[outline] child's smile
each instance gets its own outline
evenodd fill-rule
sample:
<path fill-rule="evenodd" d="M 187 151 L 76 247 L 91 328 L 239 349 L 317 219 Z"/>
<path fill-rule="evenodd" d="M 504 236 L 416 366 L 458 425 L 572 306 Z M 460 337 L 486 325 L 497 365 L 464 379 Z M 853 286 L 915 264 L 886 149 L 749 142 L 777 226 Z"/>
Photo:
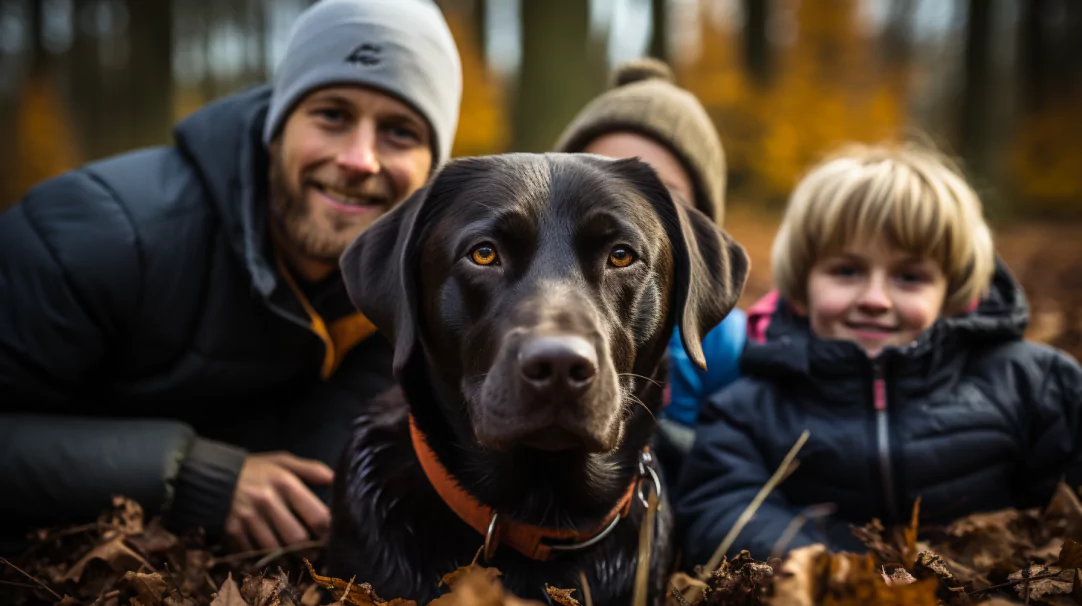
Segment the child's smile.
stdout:
<path fill-rule="evenodd" d="M 797 311 L 808 316 L 812 331 L 821 338 L 851 340 L 861 346 L 871 358 L 877 355 L 887 346 L 907 346 L 935 322 L 943 307 L 947 286 L 946 276 L 934 260 L 917 256 L 881 243 L 865 243 L 860 245 L 852 244 L 840 252 L 823 258 L 813 266 L 809 276 L 806 304 L 796 304 Z"/>

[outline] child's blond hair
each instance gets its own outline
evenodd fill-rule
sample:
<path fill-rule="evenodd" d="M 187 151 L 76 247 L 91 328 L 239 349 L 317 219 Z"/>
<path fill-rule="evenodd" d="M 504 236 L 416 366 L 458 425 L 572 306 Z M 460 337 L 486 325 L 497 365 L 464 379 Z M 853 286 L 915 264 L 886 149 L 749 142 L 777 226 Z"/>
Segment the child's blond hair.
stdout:
<path fill-rule="evenodd" d="M 812 168 L 793 191 L 773 247 L 773 277 L 780 294 L 789 301 L 807 303 L 807 282 L 813 264 L 851 244 L 884 239 L 888 244 L 917 256 L 928 257 L 938 262 L 948 281 L 943 311 L 947 313 L 962 310 L 986 291 L 994 271 L 995 257 L 990 230 L 983 219 L 981 204 L 976 192 L 946 158 L 937 152 L 908 145 L 851 145 Z"/>

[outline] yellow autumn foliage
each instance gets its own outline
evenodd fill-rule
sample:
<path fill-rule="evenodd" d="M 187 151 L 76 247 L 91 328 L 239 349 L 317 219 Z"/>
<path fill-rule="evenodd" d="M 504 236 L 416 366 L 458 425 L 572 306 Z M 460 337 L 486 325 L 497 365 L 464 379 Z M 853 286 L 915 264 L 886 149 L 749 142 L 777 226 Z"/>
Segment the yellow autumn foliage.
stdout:
<path fill-rule="evenodd" d="M 708 19 L 700 19 L 702 50 L 696 60 L 677 67 L 681 83 L 701 99 L 717 124 L 723 140 L 731 173 L 744 179 L 745 197 L 775 199 L 785 196 L 805 169 L 826 151 L 846 141 L 875 141 L 899 135 L 906 121 L 905 94 L 909 68 L 884 66 L 876 59 L 875 40 L 858 33 L 856 0 L 829 0 L 814 3 L 783 0 L 773 4 L 773 10 L 794 12 L 796 21 L 796 41 L 787 48 L 773 47 L 771 58 L 771 79 L 766 86 L 758 86 L 743 64 L 740 33 L 718 27 Z"/>
<path fill-rule="evenodd" d="M 478 38 L 473 26 L 474 22 L 465 13 L 446 11 L 446 17 L 460 54 L 463 72 L 463 94 L 460 112 L 459 127 L 452 151 L 454 157 L 498 153 L 505 150 L 510 139 L 509 106 L 504 86 L 486 64 L 482 50 L 477 43 Z"/>
<path fill-rule="evenodd" d="M 26 80 L 19 93 L 15 111 L 16 121 L 14 144 L 15 160 L 14 180 L 10 187 L 15 194 L 12 199 L 17 199 L 28 189 L 44 180 L 76 167 L 83 161 L 77 146 L 76 131 L 56 85 L 48 76 L 48 72 L 39 71 Z"/>

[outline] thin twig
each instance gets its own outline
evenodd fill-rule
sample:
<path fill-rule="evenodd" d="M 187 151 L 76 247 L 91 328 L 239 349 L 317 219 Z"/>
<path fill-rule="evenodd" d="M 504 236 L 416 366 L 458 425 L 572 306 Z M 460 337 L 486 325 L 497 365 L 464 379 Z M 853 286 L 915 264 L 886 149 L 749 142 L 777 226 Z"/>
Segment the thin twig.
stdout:
<path fill-rule="evenodd" d="M 98 522 L 94 522 L 78 526 L 58 530 L 46 535 L 45 540 L 53 540 L 62 537 L 91 531 L 98 530 L 100 526 Z"/>
<path fill-rule="evenodd" d="M 165 568 L 167 574 L 161 576 L 169 581 L 177 592 L 180 593 L 181 589 L 176 580 L 176 572 L 172 568 L 169 563 L 170 562 L 165 562 L 164 568 Z"/>
<path fill-rule="evenodd" d="M 59 600 L 64 599 L 59 594 L 43 582 L 28 573 L 6 559 L 7 558 L 0 557 L 0 563 L 6 564 L 46 590 Z"/>
<path fill-rule="evenodd" d="M 795 473 L 799 468 L 801 463 L 800 460 L 793 460 L 789 467 L 786 470 L 779 481 L 779 483 L 783 482 Z"/>
<path fill-rule="evenodd" d="M 771 477 L 741 514 L 732 528 L 718 547 L 706 565 L 700 570 L 699 579 L 706 580 L 720 565 L 722 559 L 746 524 L 750 521 L 766 498 L 786 474 L 795 457 L 811 435 L 807 428 L 802 434 L 783 460 L 781 464 Z"/>
<path fill-rule="evenodd" d="M 1027 581 L 1032 581 L 1058 577 L 1066 571 L 1059 571 L 1061 572 L 1048 573 L 1032 576 L 1027 579 L 1019 579 L 981 589 L 971 591 L 966 595 L 974 595 L 982 593 L 1015 586 Z"/>
<path fill-rule="evenodd" d="M 216 563 L 221 564 L 235 564 L 242 561 L 258 557 L 262 558 L 268 555 L 274 555 L 273 559 L 288 554 L 309 549 L 326 547 L 327 541 L 324 539 L 299 543 L 283 547 L 244 551 L 226 555 L 215 559 Z M 258 562 L 254 568 L 263 568 Z"/>
<path fill-rule="evenodd" d="M 789 544 L 802 528 L 807 521 L 818 519 L 832 515 L 836 512 L 837 508 L 834 503 L 824 503 L 820 504 L 814 504 L 807 507 L 791 520 L 772 547 L 771 558 L 776 557 L 780 557 Z M 795 466 L 800 461 L 793 461 Z"/>
<path fill-rule="evenodd" d="M 1025 581 L 1023 591 L 1025 597 L 1024 602 L 1024 606 L 1029 606 L 1030 600 L 1029 585 L 1030 587 L 1030 572 L 1032 565 L 1032 560 L 1028 560 L 1026 568 L 1022 572 L 1022 576 Z"/>
<path fill-rule="evenodd" d="M 658 504 L 658 494 L 651 490 L 648 497 L 648 505 L 643 522 L 640 529 L 638 557 L 634 588 L 631 602 L 633 606 L 646 606 L 648 599 L 651 564 L 651 557 L 653 550 L 654 527 Z"/>
<path fill-rule="evenodd" d="M 669 583 L 670 593 L 678 602 L 679 606 L 691 606 L 687 600 L 677 587 L 671 583 Z"/>
<path fill-rule="evenodd" d="M 580 580 L 583 596 L 585 606 L 593 606 L 593 603 L 591 591 L 588 581 L 584 571 L 580 570 L 579 573 Z"/>
<path fill-rule="evenodd" d="M 97 606 L 98 604 L 102 604 L 113 598 L 119 596 L 120 592 L 119 590 L 112 590 L 102 594 L 93 602 L 92 606 Z"/>
<path fill-rule="evenodd" d="M 0 580 L 0 585 L 5 585 L 24 588 L 37 589 L 40 587 L 34 584 L 25 583 L 10 581 Z"/>

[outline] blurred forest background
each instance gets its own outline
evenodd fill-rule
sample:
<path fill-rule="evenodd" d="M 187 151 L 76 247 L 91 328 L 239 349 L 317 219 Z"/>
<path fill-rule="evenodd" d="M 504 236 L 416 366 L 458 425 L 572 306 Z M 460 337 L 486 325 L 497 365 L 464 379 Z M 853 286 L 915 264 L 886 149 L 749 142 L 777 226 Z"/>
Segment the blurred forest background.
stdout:
<path fill-rule="evenodd" d="M 466 87 L 454 155 L 547 150 L 581 105 L 605 88 L 612 65 L 644 54 L 671 62 L 680 82 L 703 100 L 721 133 L 729 164 L 729 231 L 750 250 L 755 268 L 745 301 L 769 288 L 769 245 L 784 198 L 809 163 L 840 142 L 920 136 L 959 158 L 996 223 L 1000 251 L 1025 283 L 1034 305 L 1033 335 L 1082 353 L 1082 52 L 1082 0 L 437 0 L 450 24 L 462 56 Z M 280 59 L 292 20 L 312 0 L 0 0 L 0 210 L 16 200 L 34 183 L 90 160 L 140 146 L 169 143 L 172 124 L 208 101 L 267 80 Z"/>
<path fill-rule="evenodd" d="M 439 0 L 462 53 L 466 85 L 456 155 L 547 149 L 574 113 L 606 85 L 608 69 L 619 61 L 646 54 L 665 58 L 675 66 L 680 83 L 701 97 L 720 129 L 729 159 L 731 199 L 777 206 L 808 163 L 839 141 L 922 135 L 960 156 L 996 216 L 1082 216 L 1082 3 L 1077 0 Z M 267 80 L 279 60 L 292 20 L 311 0 L 0 0 L 0 132 L 13 134 L 0 138 L 0 207 L 18 198 L 33 183 L 83 162 L 139 146 L 169 142 L 171 124 L 209 100 Z"/>

